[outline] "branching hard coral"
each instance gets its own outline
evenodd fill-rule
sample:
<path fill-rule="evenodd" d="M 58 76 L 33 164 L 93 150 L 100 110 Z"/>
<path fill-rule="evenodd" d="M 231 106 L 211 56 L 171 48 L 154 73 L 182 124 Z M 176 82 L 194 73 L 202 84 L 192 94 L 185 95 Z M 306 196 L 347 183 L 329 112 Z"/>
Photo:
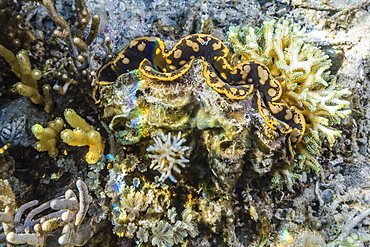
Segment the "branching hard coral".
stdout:
<path fill-rule="evenodd" d="M 6 242 L 14 244 L 27 244 L 41 246 L 45 246 L 46 240 L 49 233 L 54 231 L 58 228 L 63 227 L 62 233 L 58 240 L 59 244 L 63 246 L 81 246 L 89 240 L 97 230 L 97 225 L 90 221 L 86 223 L 82 224 L 89 206 L 92 200 L 89 194 L 86 186 L 82 180 L 77 180 L 76 185 L 79 192 L 78 196 L 71 190 L 67 190 L 64 196 L 59 197 L 37 206 L 38 202 L 36 199 L 23 205 L 14 213 L 14 209 L 9 208 L 4 212 L 10 217 L 10 221 L 0 215 L 0 219 L 3 223 L 4 230 L 6 237 Z M 47 214 L 35 219 L 36 215 L 40 214 L 49 209 L 53 209 L 58 211 Z M 37 207 L 30 210 L 22 223 L 22 216 L 25 211 L 36 206 Z M 11 225 L 11 231 L 5 229 L 7 225 Z M 0 237 L 0 242 L 4 244 L 5 238 Z"/>
<path fill-rule="evenodd" d="M 5 46 L 0 45 L 0 54 L 9 64 L 14 74 L 15 74 L 22 80 L 14 85 L 15 89 L 18 93 L 22 95 L 30 98 L 33 103 L 38 104 L 44 104 L 46 113 L 51 111 L 52 100 L 48 91 L 44 89 L 44 92 L 47 96 L 46 101 L 41 95 L 38 91 L 38 84 L 37 80 L 41 79 L 42 74 L 40 70 L 31 68 L 31 63 L 28 54 L 27 50 L 22 50 L 15 56 L 11 51 L 4 47 Z"/>
<path fill-rule="evenodd" d="M 93 130 L 95 130 L 95 128 L 89 124 L 72 109 L 65 109 L 64 114 L 64 116 L 67 122 L 74 128 L 80 128 L 82 131 L 87 133 Z"/>
<path fill-rule="evenodd" d="M 176 173 L 182 173 L 178 166 L 185 167 L 185 163 L 190 161 L 184 157 L 185 153 L 189 148 L 189 147 L 181 145 L 187 141 L 183 138 L 181 138 L 181 132 L 178 132 L 178 135 L 171 138 L 171 131 L 166 136 L 163 132 L 159 132 L 158 136 L 153 137 L 154 145 L 147 148 L 147 152 L 151 152 L 154 154 L 149 154 L 149 157 L 152 158 L 152 162 L 150 168 L 157 170 L 161 172 L 161 176 L 158 181 L 163 181 L 170 177 L 170 181 L 176 182 L 176 180 L 171 173 L 173 169 Z"/>
<path fill-rule="evenodd" d="M 66 109 L 64 113 L 65 118 L 68 123 L 74 128 L 73 130 L 69 129 L 63 130 L 61 133 L 61 137 L 63 141 L 70 145 L 75 146 L 84 146 L 89 145 L 89 150 L 85 157 L 86 161 L 90 164 L 95 164 L 99 159 L 102 155 L 104 150 L 104 145 L 103 140 L 100 134 L 94 127 L 90 125 L 83 119 L 72 109 Z"/>
<path fill-rule="evenodd" d="M 351 112 L 348 108 L 350 102 L 342 98 L 350 95 L 351 93 L 348 89 L 344 89 L 337 85 L 335 76 L 331 75 L 328 70 L 331 66 L 331 62 L 326 54 L 318 48 L 306 42 L 305 30 L 296 25 L 291 24 L 287 21 L 279 22 L 272 21 L 264 23 L 263 28 L 241 27 L 231 27 L 228 33 L 228 37 L 235 52 L 234 58 L 241 55 L 243 59 L 261 61 L 270 69 L 271 73 L 283 86 L 282 100 L 296 107 L 303 115 L 306 121 L 306 128 L 301 142 L 297 144 L 295 151 L 299 161 L 299 166 L 302 170 L 311 168 L 317 171 L 320 167 L 314 156 L 320 155 L 324 139 L 326 139 L 331 147 L 334 143 L 336 137 L 340 136 L 341 132 L 333 127 L 340 123 L 341 119 L 348 116 Z"/>
<path fill-rule="evenodd" d="M 48 151 L 49 156 L 52 157 L 56 157 L 58 154 L 58 150 L 56 147 L 56 138 L 62 129 L 64 125 L 64 121 L 60 118 L 56 118 L 56 119 L 48 123 L 48 126 L 45 128 L 40 125 L 41 124 L 36 124 L 32 126 L 32 132 L 39 141 L 35 143 L 35 149 L 41 152 L 42 151 Z"/>

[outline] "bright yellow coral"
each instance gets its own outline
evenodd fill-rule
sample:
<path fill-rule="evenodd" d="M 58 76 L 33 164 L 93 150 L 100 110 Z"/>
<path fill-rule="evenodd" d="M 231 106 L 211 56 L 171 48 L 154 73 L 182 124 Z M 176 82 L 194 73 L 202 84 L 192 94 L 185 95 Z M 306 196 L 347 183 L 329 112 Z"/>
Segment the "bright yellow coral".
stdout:
<path fill-rule="evenodd" d="M 61 137 L 63 141 L 70 145 L 75 146 L 89 146 L 89 150 L 86 155 L 85 159 L 89 164 L 93 164 L 97 163 L 99 159 L 102 155 L 104 150 L 104 144 L 100 132 L 96 131 L 94 127 L 90 125 L 83 119 L 72 109 L 66 109 L 64 113 L 65 118 L 70 125 L 74 128 L 73 130 L 69 129 L 63 130 L 61 133 Z"/>
<path fill-rule="evenodd" d="M 41 71 L 37 69 L 32 69 L 30 60 L 27 50 L 20 50 L 16 56 L 11 51 L 4 47 L 5 46 L 0 45 L 0 54 L 8 63 L 11 67 L 13 73 L 17 75 L 21 82 L 16 83 L 14 86 L 15 90 L 21 95 L 30 98 L 33 103 L 38 104 L 44 104 L 45 108 L 45 111 L 49 113 L 51 111 L 52 99 L 50 93 L 44 88 L 45 99 L 38 91 L 38 83 L 37 81 L 41 79 L 42 75 Z"/>
<path fill-rule="evenodd" d="M 38 93 L 37 88 L 37 82 L 41 77 L 41 72 L 36 69 L 32 70 L 30 60 L 27 51 L 22 50 L 15 56 L 11 51 L 4 47 L 5 46 L 0 45 L 0 56 L 4 57 L 4 59 L 8 62 L 12 69 L 12 71 L 23 81 L 16 84 L 15 87 L 18 93 L 24 96 L 29 97 L 35 104 L 39 104 L 43 102 L 42 96 Z"/>
<path fill-rule="evenodd" d="M 295 150 L 300 160 L 299 165 L 300 168 L 311 168 L 317 171 L 320 167 L 318 162 L 316 161 L 315 156 L 319 155 L 323 140 L 326 139 L 330 146 L 334 144 L 336 137 L 340 136 L 341 132 L 333 127 L 335 124 L 339 124 L 341 119 L 349 115 L 351 111 L 348 108 L 350 102 L 342 98 L 350 95 L 352 93 L 347 89 L 343 89 L 336 84 L 336 78 L 327 70 L 331 67 L 331 62 L 326 54 L 318 48 L 306 42 L 305 30 L 296 25 L 291 24 L 287 21 L 279 22 L 272 21 L 264 23 L 263 27 L 259 29 L 246 26 L 244 27 L 231 27 L 228 34 L 229 40 L 235 52 L 236 57 L 241 55 L 244 60 L 256 60 L 264 63 L 270 70 L 273 77 L 279 81 L 283 87 L 282 99 L 290 105 L 297 107 L 303 114 L 307 123 L 302 142 L 298 143 Z"/>
<path fill-rule="evenodd" d="M 56 137 L 62 129 L 64 124 L 64 123 L 63 119 L 59 118 L 57 118 L 53 121 L 49 122 L 47 127 L 45 128 L 39 124 L 36 124 L 32 126 L 32 132 L 39 141 L 35 143 L 35 149 L 39 151 L 48 151 L 49 156 L 54 157 L 58 156 L 58 150 L 56 147 Z"/>
<path fill-rule="evenodd" d="M 82 118 L 72 109 L 65 109 L 64 114 L 65 118 L 70 125 L 74 128 L 79 128 L 86 133 L 91 131 L 94 130 L 94 127 L 90 125 Z"/>

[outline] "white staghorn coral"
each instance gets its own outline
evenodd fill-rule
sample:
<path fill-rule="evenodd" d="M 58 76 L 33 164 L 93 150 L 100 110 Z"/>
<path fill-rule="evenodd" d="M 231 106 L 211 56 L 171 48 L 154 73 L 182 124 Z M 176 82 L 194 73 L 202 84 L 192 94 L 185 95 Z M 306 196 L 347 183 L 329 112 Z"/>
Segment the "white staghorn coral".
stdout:
<path fill-rule="evenodd" d="M 171 131 L 166 136 L 163 132 L 159 132 L 158 136 L 153 137 L 154 145 L 150 146 L 145 150 L 153 153 L 148 155 L 152 160 L 150 168 L 157 170 L 161 172 L 161 176 L 158 181 L 163 181 L 169 178 L 172 182 L 177 182 L 171 173 L 173 169 L 176 173 L 182 173 L 178 166 L 185 167 L 185 163 L 190 161 L 184 157 L 185 153 L 190 147 L 181 145 L 186 141 L 184 138 L 181 138 L 181 132 L 178 133 L 178 135 L 171 138 Z"/>

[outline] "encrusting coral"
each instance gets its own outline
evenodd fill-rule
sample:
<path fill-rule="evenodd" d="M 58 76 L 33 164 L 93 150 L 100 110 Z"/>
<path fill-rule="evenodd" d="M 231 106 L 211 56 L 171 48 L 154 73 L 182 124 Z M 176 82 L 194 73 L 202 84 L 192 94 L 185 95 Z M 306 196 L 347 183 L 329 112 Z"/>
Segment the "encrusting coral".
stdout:
<path fill-rule="evenodd" d="M 161 130 L 157 136 L 153 136 L 154 144 L 155 145 L 147 147 L 146 151 L 153 153 L 148 156 L 153 160 L 149 168 L 157 170 L 162 174 L 158 181 L 165 181 L 168 177 L 171 181 L 176 182 L 176 180 L 171 173 L 173 169 L 176 173 L 182 173 L 178 166 L 185 167 L 185 163 L 190 161 L 184 157 L 185 153 L 189 148 L 189 147 L 181 145 L 186 141 L 184 138 L 181 138 L 181 132 L 178 132 L 178 135 L 171 138 L 171 131 L 166 136 Z"/>
<path fill-rule="evenodd" d="M 90 125 L 83 119 L 72 109 L 66 109 L 64 114 L 66 121 L 75 129 L 66 129 L 61 132 L 61 137 L 63 141 L 72 146 L 89 146 L 89 150 L 86 155 L 85 160 L 90 164 L 95 164 L 99 159 L 102 155 L 104 150 L 104 145 L 103 140 L 100 134 L 94 127 Z"/>
<path fill-rule="evenodd" d="M 287 21 L 279 22 L 271 21 L 265 23 L 263 27 L 259 28 L 254 28 L 246 26 L 242 27 L 230 27 L 228 34 L 229 41 L 235 52 L 235 60 L 240 55 L 243 59 L 261 61 L 270 69 L 271 73 L 281 84 L 283 88 L 282 99 L 290 105 L 296 106 L 303 115 L 306 121 L 306 128 L 301 142 L 297 143 L 297 147 L 294 149 L 299 160 L 297 165 L 301 169 L 312 169 L 317 171 L 321 168 L 315 157 L 320 155 L 322 151 L 324 137 L 331 147 L 334 143 L 336 137 L 340 136 L 341 132 L 333 127 L 340 123 L 341 119 L 346 117 L 350 114 L 349 105 L 349 101 L 342 98 L 351 95 L 350 89 L 342 88 L 336 84 L 336 77 L 330 74 L 328 70 L 331 66 L 331 62 L 326 54 L 316 47 L 310 44 L 305 42 L 305 30 L 296 25 L 291 24 Z M 280 174 L 275 174 L 275 185 L 280 178 Z"/>
<path fill-rule="evenodd" d="M 47 124 L 49 125 L 45 128 L 39 124 L 36 124 L 32 126 L 32 132 L 39 141 L 35 143 L 35 149 L 39 151 L 48 151 L 48 154 L 52 157 L 56 157 L 58 154 L 58 150 L 56 147 L 56 138 L 59 134 L 62 129 L 64 125 L 64 122 L 62 118 L 57 118 Z"/>

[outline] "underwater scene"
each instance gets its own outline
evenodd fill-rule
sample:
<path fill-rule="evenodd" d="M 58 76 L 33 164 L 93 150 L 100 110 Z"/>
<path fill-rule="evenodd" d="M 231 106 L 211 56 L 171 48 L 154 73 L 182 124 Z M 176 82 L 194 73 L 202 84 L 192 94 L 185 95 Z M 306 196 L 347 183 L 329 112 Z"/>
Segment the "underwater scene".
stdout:
<path fill-rule="evenodd" d="M 177 1 L 161 0 L 0 0 L 0 246 L 73 247 L 189 246 L 252 247 L 334 247 L 338 246 L 363 247 L 370 245 L 370 1 L 340 0 L 181 0 Z"/>

